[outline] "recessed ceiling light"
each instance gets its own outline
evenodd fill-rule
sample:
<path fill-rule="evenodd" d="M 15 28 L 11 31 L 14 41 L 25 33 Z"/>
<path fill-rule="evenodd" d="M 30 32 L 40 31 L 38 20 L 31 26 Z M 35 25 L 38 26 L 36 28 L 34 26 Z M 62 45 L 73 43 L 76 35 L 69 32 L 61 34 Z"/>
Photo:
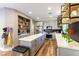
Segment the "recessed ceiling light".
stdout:
<path fill-rule="evenodd" d="M 48 16 L 51 18 L 54 16 L 50 15 Z"/>
<path fill-rule="evenodd" d="M 39 17 L 36 18 L 39 19 Z"/>
<path fill-rule="evenodd" d="M 53 14 L 51 13 L 53 12 L 48 12 L 49 15 Z"/>
<path fill-rule="evenodd" d="M 48 7 L 48 10 L 52 10 L 51 7 Z"/>
<path fill-rule="evenodd" d="M 61 11 L 58 11 L 57 14 L 61 14 Z"/>
<path fill-rule="evenodd" d="M 30 12 L 29 10 L 28 14 L 32 14 L 31 10 Z"/>

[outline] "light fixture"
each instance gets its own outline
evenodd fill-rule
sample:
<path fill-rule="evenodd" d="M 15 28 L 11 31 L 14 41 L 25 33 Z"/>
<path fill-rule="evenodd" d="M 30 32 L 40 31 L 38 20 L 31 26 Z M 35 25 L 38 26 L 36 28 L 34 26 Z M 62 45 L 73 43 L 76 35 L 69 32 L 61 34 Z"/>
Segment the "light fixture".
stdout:
<path fill-rule="evenodd" d="M 54 16 L 50 15 L 48 16 L 51 18 Z"/>
<path fill-rule="evenodd" d="M 51 9 L 52 11 L 51 7 L 48 7 L 49 12 Z"/>
<path fill-rule="evenodd" d="M 49 15 L 53 14 L 51 13 L 53 12 L 48 12 Z"/>
<path fill-rule="evenodd" d="M 39 17 L 36 18 L 39 19 Z"/>
<path fill-rule="evenodd" d="M 32 14 L 31 10 L 30 12 L 29 10 L 28 14 Z"/>
<path fill-rule="evenodd" d="M 59 15 L 61 12 L 62 11 L 58 11 L 57 14 Z"/>

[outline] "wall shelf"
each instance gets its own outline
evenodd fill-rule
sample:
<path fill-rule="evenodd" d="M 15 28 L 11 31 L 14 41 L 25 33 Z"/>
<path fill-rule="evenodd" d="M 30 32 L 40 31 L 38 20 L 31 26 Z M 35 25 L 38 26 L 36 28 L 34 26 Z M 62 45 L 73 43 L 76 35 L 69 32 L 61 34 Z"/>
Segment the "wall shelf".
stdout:
<path fill-rule="evenodd" d="M 18 16 L 18 35 L 30 33 L 30 20 L 24 17 L 20 16 Z"/>
<path fill-rule="evenodd" d="M 65 3 L 62 7 L 61 5 L 61 9 L 64 8 L 61 12 L 62 16 L 62 20 L 64 18 L 70 18 L 68 19 L 72 21 L 70 21 L 71 23 L 77 21 L 75 19 L 79 18 L 79 3 Z M 72 20 L 73 19 L 75 20 Z"/>
<path fill-rule="evenodd" d="M 61 26 L 62 22 L 62 18 L 60 14 L 57 19 L 57 21 L 58 27 L 62 27 L 62 24 Z"/>
<path fill-rule="evenodd" d="M 70 6 L 75 6 L 79 5 L 79 3 L 71 3 Z"/>
<path fill-rule="evenodd" d="M 79 16 L 73 16 L 75 17 L 70 17 L 70 19 L 77 18 L 79 18 Z"/>

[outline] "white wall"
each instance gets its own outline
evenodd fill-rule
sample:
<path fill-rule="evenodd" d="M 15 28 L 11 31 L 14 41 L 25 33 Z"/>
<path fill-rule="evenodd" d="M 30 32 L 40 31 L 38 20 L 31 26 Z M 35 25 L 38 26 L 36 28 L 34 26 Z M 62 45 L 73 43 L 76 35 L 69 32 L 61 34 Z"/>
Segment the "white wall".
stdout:
<path fill-rule="evenodd" d="M 5 8 L 5 26 L 8 27 L 12 27 L 13 29 L 13 34 L 14 44 L 17 45 L 18 43 L 18 15 L 15 13 L 17 12 L 11 9 Z"/>
<path fill-rule="evenodd" d="M 44 28 L 45 30 L 47 26 L 52 26 L 53 29 L 59 29 L 59 27 L 57 25 L 57 20 L 50 20 L 48 21 L 44 21 Z"/>
<path fill-rule="evenodd" d="M 33 20 L 25 15 L 25 14 L 19 12 L 13 9 L 7 8 L 2 8 L 0 11 L 0 34 L 2 31 L 1 32 L 2 28 L 7 27 L 8 26 L 13 28 L 13 34 L 14 44 L 17 45 L 19 40 L 18 35 L 18 15 L 22 16 L 23 17 L 31 19 L 30 31 L 30 35 L 34 34 L 34 29 Z M 5 26 L 4 27 L 4 25 L 5 25 Z"/>
<path fill-rule="evenodd" d="M 2 30 L 5 24 L 5 13 L 4 9 L 0 9 L 0 40 L 3 32 L 3 30 Z"/>
<path fill-rule="evenodd" d="M 3 30 L 2 30 L 5 25 L 5 13 L 4 9 L 0 9 L 0 47 L 3 47 L 3 41 L 2 36 Z"/>

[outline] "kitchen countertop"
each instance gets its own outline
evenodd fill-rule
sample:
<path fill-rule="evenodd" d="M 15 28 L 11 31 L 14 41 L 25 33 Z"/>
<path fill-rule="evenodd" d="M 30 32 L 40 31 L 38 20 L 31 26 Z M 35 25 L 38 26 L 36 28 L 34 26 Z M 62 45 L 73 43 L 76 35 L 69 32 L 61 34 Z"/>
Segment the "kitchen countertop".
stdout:
<path fill-rule="evenodd" d="M 73 41 L 69 43 L 63 38 L 61 33 L 55 33 L 55 35 L 57 42 L 57 46 L 59 47 L 66 48 L 70 49 L 79 50 L 79 43 L 75 41 Z"/>
<path fill-rule="evenodd" d="M 27 41 L 32 42 L 30 41 L 34 40 L 39 37 L 45 34 L 46 33 L 41 33 L 37 34 L 29 36 L 22 38 L 18 39 L 22 41 Z"/>

